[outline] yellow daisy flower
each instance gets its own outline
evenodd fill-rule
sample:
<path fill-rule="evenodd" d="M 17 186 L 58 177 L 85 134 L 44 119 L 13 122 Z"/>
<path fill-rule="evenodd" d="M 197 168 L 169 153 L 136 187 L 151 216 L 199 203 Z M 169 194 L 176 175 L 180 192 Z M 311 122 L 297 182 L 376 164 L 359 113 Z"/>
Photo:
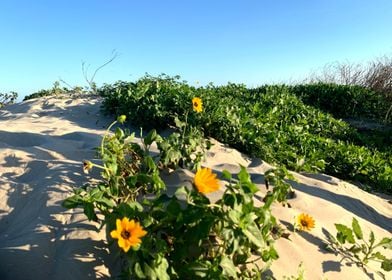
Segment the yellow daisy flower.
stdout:
<path fill-rule="evenodd" d="M 202 101 L 199 97 L 195 97 L 192 99 L 193 109 L 193 110 L 199 113 L 202 112 L 203 108 L 202 110 Z"/>
<path fill-rule="evenodd" d="M 139 223 L 134 220 L 130 220 L 125 216 L 122 220 L 118 219 L 116 221 L 116 230 L 111 231 L 110 236 L 115 239 L 118 239 L 118 246 L 124 250 L 124 252 L 128 252 L 131 247 L 137 247 L 141 242 L 140 238 L 146 235 L 147 233 Z"/>
<path fill-rule="evenodd" d="M 296 225 L 299 230 L 308 231 L 309 231 L 315 227 L 315 220 L 310 215 L 303 213 L 302 213 L 296 217 Z"/>
<path fill-rule="evenodd" d="M 216 177 L 217 175 L 213 173 L 212 173 L 211 169 L 207 168 L 200 168 L 196 173 L 194 179 L 194 184 L 199 192 L 206 194 L 212 192 L 216 191 L 220 188 L 219 181 Z"/>

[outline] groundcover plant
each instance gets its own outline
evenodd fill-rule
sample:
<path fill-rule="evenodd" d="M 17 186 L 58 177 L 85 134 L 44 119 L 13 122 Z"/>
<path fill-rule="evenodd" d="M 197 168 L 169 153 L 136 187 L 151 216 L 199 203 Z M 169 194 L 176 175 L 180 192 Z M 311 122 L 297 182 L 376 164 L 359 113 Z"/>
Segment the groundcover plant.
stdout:
<path fill-rule="evenodd" d="M 283 178 L 289 175 L 285 169 L 270 170 L 268 179 L 273 187 L 266 196 L 264 206 L 255 206 L 253 196 L 259 190 L 251 180 L 246 168 L 242 167 L 235 180 L 229 172 L 224 171 L 221 179 L 211 169 L 200 167 L 201 151 L 205 150 L 202 142 L 194 147 L 190 144 L 194 139 L 199 140 L 199 136 L 194 136 L 193 129 L 197 128 L 195 122 L 197 115 L 203 113 L 202 99 L 196 96 L 190 104 L 189 109 L 179 128 L 179 151 L 170 153 L 163 147 L 157 156 L 151 156 L 150 147 L 154 142 L 163 143 L 169 139 L 159 136 L 154 129 L 144 137 L 141 145 L 132 142 L 133 136 L 128 130 L 117 127 L 113 133 L 109 132 L 116 123 L 123 123 L 127 117 L 121 116 L 108 129 L 98 150 L 101 164 L 86 160 L 83 164 L 84 171 L 88 172 L 93 168 L 101 168 L 102 181 L 93 185 L 87 185 L 75 190 L 75 194 L 64 201 L 63 205 L 68 208 L 83 207 L 86 216 L 106 227 L 109 243 L 115 242 L 122 253 L 123 263 L 123 274 L 124 278 L 173 279 L 183 279 L 193 277 L 213 279 L 249 278 L 254 279 L 260 278 L 261 274 L 278 255 L 274 247 L 274 238 L 278 238 L 277 223 L 270 210 L 271 204 L 275 201 L 284 202 L 290 187 Z M 179 187 L 173 196 L 168 196 L 165 191 L 165 185 L 159 174 L 164 170 L 168 172 L 180 167 L 179 161 L 184 163 L 184 167 L 195 170 L 193 188 Z M 206 195 L 223 187 L 224 191 L 221 199 L 212 203 Z M 190 158 L 194 159 L 190 165 Z"/>
<path fill-rule="evenodd" d="M 88 219 L 98 222 L 102 228 L 106 227 L 108 245 L 113 254 L 120 254 L 122 269 L 121 277 L 128 279 L 186 279 L 193 278 L 216 279 L 260 279 L 271 263 L 279 257 L 274 245 L 275 240 L 286 234 L 271 212 L 271 207 L 274 202 L 286 204 L 286 199 L 292 190 L 286 179 L 294 179 L 284 167 L 270 169 L 265 174 L 265 182 L 269 190 L 263 198 L 263 204 L 255 204 L 254 195 L 260 190 L 252 181 L 245 167 L 241 166 L 240 171 L 235 177 L 227 171 L 223 171 L 220 177 L 210 169 L 200 166 L 204 155 L 209 146 L 200 123 L 208 103 L 198 96 L 188 98 L 188 107 L 183 114 L 174 116 L 175 127 L 173 133 L 166 137 L 160 136 L 154 129 L 142 138 L 141 144 L 137 144 L 129 130 L 121 128 L 127 117 L 121 114 L 108 128 L 97 150 L 99 161 L 84 160 L 83 165 L 84 172 L 88 172 L 95 167 L 101 169 L 101 181 L 75 189 L 74 194 L 62 203 L 67 208 L 82 207 Z M 358 223 L 353 221 L 353 230 L 341 225 L 337 225 L 338 232 L 336 240 L 328 234 L 332 249 L 346 258 L 351 257 L 359 267 L 365 267 L 369 260 L 382 261 L 381 269 L 388 271 L 391 269 L 389 260 L 379 252 L 373 252 L 378 247 L 391 248 L 391 238 L 384 238 L 376 244 L 372 235 L 369 247 L 358 245 L 348 248 L 343 246 L 345 241 L 352 243 L 354 233 L 359 240 L 363 237 Z M 186 168 L 195 172 L 191 187 L 179 186 L 174 195 L 169 196 L 166 192 L 166 186 L 161 177 L 162 172 L 173 172 L 179 168 Z M 315 226 L 316 222 L 309 214 L 300 213 L 293 224 L 296 230 L 311 231 Z M 207 194 L 223 189 L 222 197 L 214 202 L 210 201 Z M 159 153 L 155 156 L 150 151 L 152 143 L 156 143 Z M 358 249 L 364 254 L 365 258 L 357 258 Z"/>
<path fill-rule="evenodd" d="M 195 88 L 179 80 L 179 77 L 169 77 L 164 75 L 157 77 L 146 76 L 135 82 L 119 82 L 101 87 L 98 92 L 103 98 L 103 109 L 110 114 L 125 114 L 134 125 L 151 128 L 174 126 L 178 117 L 186 114 L 188 106 L 187 100 L 197 97 L 201 98 L 205 107 L 202 114 L 198 114 L 198 124 L 205 136 L 210 136 L 252 156 L 261 158 L 271 163 L 284 166 L 294 171 L 323 172 L 350 181 L 370 191 L 392 193 L 392 152 L 390 148 L 392 144 L 391 132 L 385 131 L 365 134 L 341 120 L 333 118 L 328 112 L 338 116 L 342 115 L 342 108 L 352 108 L 343 115 L 352 116 L 364 115 L 377 118 L 386 114 L 378 104 L 390 104 L 380 96 L 362 88 L 327 84 L 296 86 L 263 86 L 251 90 L 240 84 L 229 84 L 225 86 L 215 86 L 211 84 L 204 87 Z M 322 95 L 310 94 L 313 89 Z M 367 102 L 356 105 L 347 102 L 361 103 L 363 99 Z M 327 107 L 326 100 L 331 101 Z"/>

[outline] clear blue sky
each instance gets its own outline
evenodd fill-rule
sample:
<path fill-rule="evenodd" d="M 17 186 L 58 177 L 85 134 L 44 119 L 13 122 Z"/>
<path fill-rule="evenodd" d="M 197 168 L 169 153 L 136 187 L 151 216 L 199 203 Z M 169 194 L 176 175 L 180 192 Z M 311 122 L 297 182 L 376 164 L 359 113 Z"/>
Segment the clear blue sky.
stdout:
<path fill-rule="evenodd" d="M 90 72 L 110 58 L 113 49 L 119 53 L 117 59 L 100 71 L 95 80 L 99 85 L 120 80 L 136 80 L 147 72 L 153 75 L 164 73 L 172 75 L 178 74 L 193 85 L 197 80 L 202 84 L 208 83 L 223 84 L 229 81 L 240 82 L 253 86 L 275 82 L 287 82 L 305 77 L 312 70 L 318 69 L 327 63 L 338 61 L 364 62 L 379 56 L 392 53 L 392 0 L 252 0 L 179 0 L 175 1 L 87 0 L 0 0 L 0 92 L 14 90 L 22 95 L 53 86 L 53 82 L 61 78 L 72 85 L 85 85 L 81 69 L 82 60 L 90 65 Z"/>

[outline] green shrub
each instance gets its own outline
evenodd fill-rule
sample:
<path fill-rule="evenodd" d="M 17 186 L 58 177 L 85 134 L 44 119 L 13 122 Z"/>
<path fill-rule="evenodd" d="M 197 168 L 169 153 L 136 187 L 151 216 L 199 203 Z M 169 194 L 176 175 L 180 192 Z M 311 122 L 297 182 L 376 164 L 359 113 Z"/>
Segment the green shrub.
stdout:
<path fill-rule="evenodd" d="M 297 85 L 289 87 L 289 91 L 299 97 L 304 103 L 320 109 L 331 114 L 337 118 L 363 118 L 379 120 L 384 120 L 386 114 L 389 108 L 389 104 L 383 95 L 380 94 L 360 86 L 350 85 L 343 85 L 318 83 L 316 84 Z"/>
<path fill-rule="evenodd" d="M 104 97 L 103 108 L 106 113 L 115 114 L 125 114 L 131 122 L 146 128 L 162 128 L 166 127 L 170 124 L 174 124 L 174 120 L 176 116 L 182 116 L 186 111 L 187 106 L 186 101 L 191 100 L 195 89 L 185 84 L 178 81 L 178 77 L 173 78 L 163 75 L 156 77 L 146 76 L 135 83 L 119 81 L 113 85 L 105 85 L 97 91 L 100 96 Z"/>
<path fill-rule="evenodd" d="M 386 192 L 392 192 L 391 154 L 387 150 L 379 151 L 376 145 L 371 145 L 353 128 L 345 122 L 334 118 L 329 114 L 314 107 L 327 107 L 327 100 L 337 105 L 328 107 L 332 114 L 355 114 L 368 114 L 367 117 L 376 117 L 375 108 L 380 105 L 380 100 L 372 97 L 372 92 L 356 87 L 329 85 L 315 85 L 290 87 L 286 86 L 265 86 L 254 89 L 247 89 L 244 85 L 230 84 L 223 86 L 215 86 L 211 84 L 205 87 L 195 88 L 179 81 L 179 77 L 171 78 L 167 76 L 152 77 L 146 76 L 134 83 L 118 82 L 113 85 L 106 85 L 98 91 L 104 97 L 103 106 L 106 112 L 114 114 L 126 114 L 135 126 L 162 128 L 175 125 L 175 119 L 183 115 L 187 108 L 184 102 L 194 96 L 200 96 L 207 108 L 200 117 L 201 130 L 207 136 L 211 136 L 244 152 L 276 164 L 281 164 L 293 170 L 323 172 L 366 184 L 371 189 L 376 189 Z M 306 106 L 302 100 L 306 98 L 309 103 L 314 99 L 314 104 Z M 315 100 L 312 89 L 322 96 Z M 328 89 L 335 98 L 328 98 Z M 352 98 L 358 103 L 355 107 Z"/>
<path fill-rule="evenodd" d="M 69 94 L 69 95 L 77 93 L 85 93 L 92 92 L 87 90 L 83 89 L 83 87 L 77 86 L 73 87 L 70 89 L 66 87 L 60 87 L 60 83 L 61 82 L 58 81 L 54 82 L 52 88 L 50 89 L 42 89 L 36 92 L 31 94 L 24 97 L 23 101 L 25 101 L 31 99 L 43 97 L 48 96 L 54 96 L 62 94 Z"/>

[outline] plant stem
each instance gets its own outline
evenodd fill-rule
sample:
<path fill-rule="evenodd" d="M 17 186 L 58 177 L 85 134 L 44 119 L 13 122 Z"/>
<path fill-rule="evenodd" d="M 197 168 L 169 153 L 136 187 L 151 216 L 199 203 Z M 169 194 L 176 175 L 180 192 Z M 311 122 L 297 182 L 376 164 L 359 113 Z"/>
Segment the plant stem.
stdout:
<path fill-rule="evenodd" d="M 185 134 L 187 126 L 188 112 L 185 114 L 185 124 L 184 129 L 182 134 L 181 145 L 181 149 L 182 149 L 184 144 Z"/>
<path fill-rule="evenodd" d="M 107 129 L 102 139 L 101 144 L 101 155 L 103 155 L 104 151 L 104 141 L 107 135 L 110 131 L 113 126 L 118 122 L 116 121 L 114 121 L 114 122 L 110 124 L 110 125 Z"/>

